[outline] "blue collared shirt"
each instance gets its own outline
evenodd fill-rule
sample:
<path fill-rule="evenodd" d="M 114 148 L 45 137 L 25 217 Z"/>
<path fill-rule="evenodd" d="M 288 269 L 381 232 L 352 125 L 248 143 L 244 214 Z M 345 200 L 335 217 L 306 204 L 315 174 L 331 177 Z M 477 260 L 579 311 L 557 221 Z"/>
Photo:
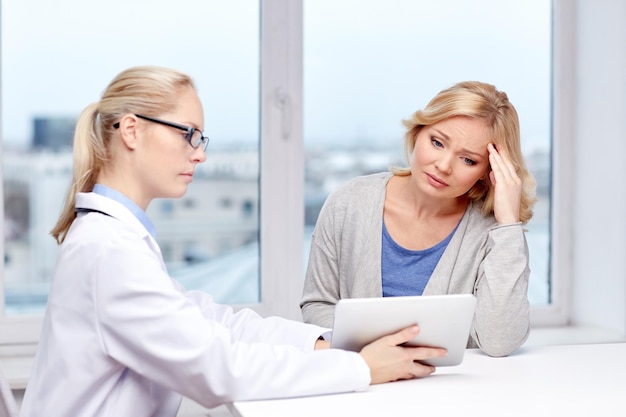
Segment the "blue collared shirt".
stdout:
<path fill-rule="evenodd" d="M 121 193 L 111 188 L 101 184 L 95 184 L 93 190 L 94 193 L 98 194 L 111 199 L 123 205 L 130 210 L 152 236 L 154 238 L 156 238 L 156 230 L 150 219 L 142 209 L 130 199 Z"/>

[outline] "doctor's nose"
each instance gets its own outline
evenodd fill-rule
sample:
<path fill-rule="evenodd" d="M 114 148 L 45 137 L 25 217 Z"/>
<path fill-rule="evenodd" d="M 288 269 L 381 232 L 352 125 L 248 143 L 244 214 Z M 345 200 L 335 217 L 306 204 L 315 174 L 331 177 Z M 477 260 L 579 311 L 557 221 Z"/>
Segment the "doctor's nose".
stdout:
<path fill-rule="evenodd" d="M 206 161 L 206 153 L 203 147 L 199 146 L 200 147 L 195 148 L 192 154 L 192 160 L 197 163 L 202 163 Z"/>

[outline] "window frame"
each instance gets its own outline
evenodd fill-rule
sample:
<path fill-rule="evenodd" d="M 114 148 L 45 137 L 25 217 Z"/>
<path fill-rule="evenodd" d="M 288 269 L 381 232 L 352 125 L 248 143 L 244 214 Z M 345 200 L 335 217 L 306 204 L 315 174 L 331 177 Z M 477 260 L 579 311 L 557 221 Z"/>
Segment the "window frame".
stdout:
<path fill-rule="evenodd" d="M 303 7 L 302 0 L 260 0 L 260 163 L 260 302 L 256 304 L 234 305 L 235 309 L 250 307 L 264 316 L 276 315 L 301 320 L 298 302 L 301 295 L 303 279 L 302 241 L 304 234 L 303 80 Z M 575 65 L 575 7 L 570 1 L 553 0 L 553 78 L 552 91 L 553 101 L 551 245 L 552 304 L 544 307 L 531 307 L 531 321 L 534 326 L 560 326 L 569 322 L 569 296 L 571 284 L 566 277 L 572 277 L 572 217 L 570 210 L 573 199 L 573 148 L 567 145 L 563 138 L 572 137 L 575 108 L 575 75 L 570 69 Z M 17 349 L 37 343 L 43 319 L 41 315 L 0 316 L 0 353 Z M 4 288 L 0 284 L 0 306 L 4 305 Z M 4 253 L 4 242 L 2 238 L 0 248 Z M 0 193 L 4 185 L 0 180 Z M 3 146 L 0 141 L 0 158 Z"/>
<path fill-rule="evenodd" d="M 302 1 L 282 0 L 261 0 L 261 94 L 260 99 L 261 127 L 261 140 L 260 155 L 261 161 L 260 202 L 261 224 L 260 236 L 261 286 L 261 303 L 257 305 L 237 306 L 235 308 L 250 307 L 263 316 L 277 315 L 296 320 L 301 320 L 299 301 L 302 292 L 303 276 L 302 244 L 304 237 L 304 163 L 303 140 L 303 100 Z"/>
<path fill-rule="evenodd" d="M 565 0 L 552 0 L 552 107 L 551 163 L 550 238 L 550 269 L 551 303 L 546 306 L 531 306 L 531 327 L 563 326 L 569 323 L 569 296 L 571 284 L 565 277 L 573 277 L 571 259 L 573 236 L 572 230 L 573 218 L 571 210 L 573 202 L 573 165 L 575 149 L 567 144 L 565 138 L 573 137 L 575 110 L 575 72 L 570 70 L 575 66 L 576 15 L 574 4 Z"/>

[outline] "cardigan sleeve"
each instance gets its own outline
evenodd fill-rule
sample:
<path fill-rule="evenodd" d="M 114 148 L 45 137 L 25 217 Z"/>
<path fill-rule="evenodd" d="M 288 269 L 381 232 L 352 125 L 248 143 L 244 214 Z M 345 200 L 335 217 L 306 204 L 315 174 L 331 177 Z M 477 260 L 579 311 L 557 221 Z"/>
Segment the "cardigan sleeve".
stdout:
<path fill-rule="evenodd" d="M 333 217 L 334 209 L 332 205 L 332 200 L 328 200 L 322 208 L 312 235 L 311 246 L 304 284 L 303 293 L 300 305 L 304 322 L 311 323 L 332 329 L 334 317 L 334 308 L 340 297 L 339 269 Z"/>
<path fill-rule="evenodd" d="M 324 327 L 333 327 L 335 305 L 341 298 L 382 297 L 381 273 L 381 249 L 382 219 L 386 184 L 393 174 L 384 172 L 355 178 L 339 188 L 329 196 L 321 211 L 313 233 L 309 261 L 306 273 L 303 295 L 300 304 L 304 321 Z"/>
<path fill-rule="evenodd" d="M 477 305 L 468 343 L 468 348 L 479 348 L 490 356 L 507 356 L 525 343 L 530 330 L 529 305 L 527 294 L 528 282 L 530 274 L 528 249 L 523 227 L 520 223 L 511 225 L 499 226 L 493 216 L 484 216 L 478 207 L 472 206 L 467 211 L 427 285 L 423 295 L 471 293 L 477 297 Z"/>
<path fill-rule="evenodd" d="M 506 356 L 513 352 L 525 342 L 530 332 L 529 303 L 527 294 L 530 271 L 529 266 L 529 253 L 523 228 L 520 224 L 493 227 L 488 234 L 485 255 L 478 269 L 478 278 L 475 283 L 474 292 L 477 298 L 477 305 L 471 337 L 480 349 L 491 356 Z"/>

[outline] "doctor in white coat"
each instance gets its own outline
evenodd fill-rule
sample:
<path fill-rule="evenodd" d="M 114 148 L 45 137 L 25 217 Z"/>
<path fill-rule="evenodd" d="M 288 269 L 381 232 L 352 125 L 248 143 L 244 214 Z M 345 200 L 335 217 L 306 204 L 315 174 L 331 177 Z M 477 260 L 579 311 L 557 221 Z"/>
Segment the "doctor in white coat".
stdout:
<path fill-rule="evenodd" d="M 375 341 L 358 353 L 328 348 L 328 342 L 318 339 L 328 329 L 275 317 L 262 318 L 251 310 L 233 311 L 230 307 L 216 304 L 207 293 L 187 291 L 168 275 L 146 209 L 153 198 L 181 198 L 192 180 L 196 164 L 203 162 L 208 139 L 203 135 L 203 110 L 191 78 L 177 71 L 158 67 L 134 67 L 120 73 L 105 90 L 101 100 L 85 108 L 78 121 L 74 141 L 74 178 L 65 206 L 52 234 L 61 246 L 47 306 L 39 346 L 21 410 L 22 417 L 46 416 L 175 417 L 183 395 L 209 408 L 234 400 L 300 396 L 367 389 L 368 384 L 427 376 L 435 369 L 418 361 L 446 354 L 442 349 L 400 347 L 420 330 L 415 326 Z"/>

